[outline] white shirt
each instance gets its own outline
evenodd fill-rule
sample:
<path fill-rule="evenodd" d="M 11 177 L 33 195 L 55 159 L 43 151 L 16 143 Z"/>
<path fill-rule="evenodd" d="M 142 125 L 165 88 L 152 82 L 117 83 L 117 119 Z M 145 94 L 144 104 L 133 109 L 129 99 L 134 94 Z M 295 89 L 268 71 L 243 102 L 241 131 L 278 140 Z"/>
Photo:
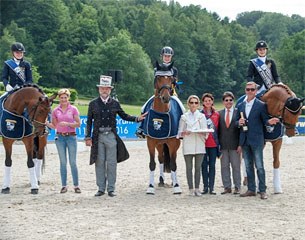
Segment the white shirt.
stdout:
<path fill-rule="evenodd" d="M 105 105 L 108 101 L 109 99 L 109 95 L 106 99 L 103 99 L 101 96 L 101 99 Z"/>
<path fill-rule="evenodd" d="M 250 101 L 251 102 L 246 101 L 245 111 L 246 115 L 246 117 L 247 119 L 249 115 L 251 110 L 254 103 L 255 98 Z"/>

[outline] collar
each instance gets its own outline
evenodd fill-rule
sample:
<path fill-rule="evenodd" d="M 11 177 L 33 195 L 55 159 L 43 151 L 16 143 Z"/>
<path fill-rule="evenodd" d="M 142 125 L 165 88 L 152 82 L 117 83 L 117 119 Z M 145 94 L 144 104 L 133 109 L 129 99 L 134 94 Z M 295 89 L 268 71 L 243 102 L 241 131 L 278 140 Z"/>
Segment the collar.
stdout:
<path fill-rule="evenodd" d="M 67 104 L 66 110 L 70 108 L 71 105 L 69 101 Z M 59 108 L 62 112 L 62 105 L 59 105 Z"/>
<path fill-rule="evenodd" d="M 105 102 L 105 105 L 108 101 L 110 97 L 109 96 L 105 99 L 104 99 L 101 97 L 100 97 L 104 104 Z"/>
<path fill-rule="evenodd" d="M 22 59 L 19 60 L 14 57 L 13 58 L 14 62 L 17 63 L 18 66 L 19 64 L 22 60 Z"/>
<path fill-rule="evenodd" d="M 252 99 L 252 100 L 248 102 L 249 101 L 246 101 L 246 105 L 253 105 L 253 104 L 255 100 L 255 98 Z"/>
<path fill-rule="evenodd" d="M 258 60 L 259 59 L 263 62 L 265 63 L 266 61 L 267 56 L 262 57 L 258 56 Z"/>

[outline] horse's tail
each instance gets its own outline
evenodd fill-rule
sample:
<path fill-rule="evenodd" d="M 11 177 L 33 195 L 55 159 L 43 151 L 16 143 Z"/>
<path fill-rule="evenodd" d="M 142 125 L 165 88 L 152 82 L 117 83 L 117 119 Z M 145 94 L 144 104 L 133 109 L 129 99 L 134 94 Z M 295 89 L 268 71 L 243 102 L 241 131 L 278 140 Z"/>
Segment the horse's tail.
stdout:
<path fill-rule="evenodd" d="M 169 149 L 167 145 L 168 144 L 163 144 L 163 149 L 164 165 L 164 172 L 170 173 L 171 172 L 170 163 L 170 158 Z"/>

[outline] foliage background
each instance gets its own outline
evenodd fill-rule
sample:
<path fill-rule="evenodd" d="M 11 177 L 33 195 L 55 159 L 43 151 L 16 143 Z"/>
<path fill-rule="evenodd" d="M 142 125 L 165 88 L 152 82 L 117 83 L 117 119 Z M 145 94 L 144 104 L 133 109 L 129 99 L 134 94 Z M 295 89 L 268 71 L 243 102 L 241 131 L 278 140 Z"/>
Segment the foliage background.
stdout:
<path fill-rule="evenodd" d="M 166 45 L 173 46 L 175 65 L 179 70 L 179 79 L 185 83 L 181 87 L 180 98 L 185 99 L 191 94 L 201 95 L 205 92 L 212 92 L 218 100 L 224 91 L 229 90 L 238 96 L 242 95 L 249 60 L 255 56 L 254 47 L 257 40 L 264 39 L 269 45 L 269 57 L 275 59 L 282 80 L 292 88 L 298 95 L 305 96 L 305 18 L 298 15 L 286 16 L 281 14 L 258 11 L 240 13 L 235 21 L 230 22 L 227 18 L 222 19 L 215 13 L 210 13 L 198 6 L 192 5 L 184 7 L 173 1 L 168 4 L 159 0 L 31 0 L 24 1 L 11 0 L 1 0 L 0 43 L 0 58 L 1 62 L 11 57 L 10 47 L 13 42 L 18 41 L 24 44 L 27 52 L 26 59 L 32 62 L 35 82 L 44 87 L 54 88 L 67 87 L 76 89 L 79 95 L 91 98 L 97 94 L 96 87 L 100 74 L 107 74 L 109 69 L 119 69 L 123 71 L 123 81 L 115 83 L 115 88 L 121 102 L 128 104 L 143 104 L 153 92 L 153 66 L 156 60 L 160 60 L 159 54 L 162 47 Z"/>

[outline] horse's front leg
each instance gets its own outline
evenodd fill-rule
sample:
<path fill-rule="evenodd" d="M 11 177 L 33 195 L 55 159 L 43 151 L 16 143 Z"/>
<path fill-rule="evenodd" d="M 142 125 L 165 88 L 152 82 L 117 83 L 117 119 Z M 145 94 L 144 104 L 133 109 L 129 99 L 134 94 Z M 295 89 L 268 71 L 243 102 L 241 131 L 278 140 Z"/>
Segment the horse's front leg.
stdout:
<path fill-rule="evenodd" d="M 5 156 L 6 154 L 5 160 L 4 175 L 3 180 L 3 184 L 2 188 L 1 193 L 5 194 L 9 194 L 10 192 L 11 175 L 12 161 L 11 157 L 12 153 L 12 147 L 14 140 L 3 138 L 3 145 L 5 149 Z"/>
<path fill-rule="evenodd" d="M 160 144 L 156 146 L 156 148 L 158 152 L 159 169 L 160 173 L 159 177 L 159 181 L 158 186 L 161 187 L 165 187 L 165 183 L 164 166 L 164 161 L 163 148 L 163 144 Z"/>
<path fill-rule="evenodd" d="M 176 160 L 177 156 L 176 151 L 172 151 L 171 153 L 170 151 L 170 160 L 171 176 L 173 184 L 173 188 L 174 194 L 181 194 L 182 192 L 182 191 L 178 182 L 177 177 L 177 167 Z"/>
<path fill-rule="evenodd" d="M 274 192 L 275 194 L 279 194 L 282 193 L 281 183 L 280 174 L 280 168 L 279 170 L 280 164 L 280 158 L 279 160 L 280 151 L 282 144 L 282 139 L 280 139 L 272 142 L 273 150 L 273 178 Z"/>
<path fill-rule="evenodd" d="M 27 138 L 23 138 L 22 140 L 26 148 L 28 160 L 27 158 L 27 165 L 29 170 L 30 178 L 31 190 L 31 194 L 38 194 L 38 188 L 39 190 L 38 181 L 36 175 L 35 167 L 33 159 L 33 137 L 25 137 Z"/>
<path fill-rule="evenodd" d="M 35 167 L 35 171 L 38 183 L 39 186 L 40 184 L 40 180 L 42 173 L 42 168 L 45 156 L 44 157 L 45 147 L 47 143 L 47 138 L 44 134 L 44 136 L 41 136 L 34 138 L 34 144 L 37 145 L 33 147 L 37 149 L 34 151 L 33 152 L 33 159 Z"/>
<path fill-rule="evenodd" d="M 147 139 L 147 144 L 149 151 L 150 158 L 149 167 L 150 171 L 149 184 L 148 188 L 146 192 L 146 194 L 150 194 L 153 195 L 155 194 L 154 181 L 154 174 L 156 166 L 155 157 L 155 147 L 153 141 L 154 140 L 151 140 Z"/>

